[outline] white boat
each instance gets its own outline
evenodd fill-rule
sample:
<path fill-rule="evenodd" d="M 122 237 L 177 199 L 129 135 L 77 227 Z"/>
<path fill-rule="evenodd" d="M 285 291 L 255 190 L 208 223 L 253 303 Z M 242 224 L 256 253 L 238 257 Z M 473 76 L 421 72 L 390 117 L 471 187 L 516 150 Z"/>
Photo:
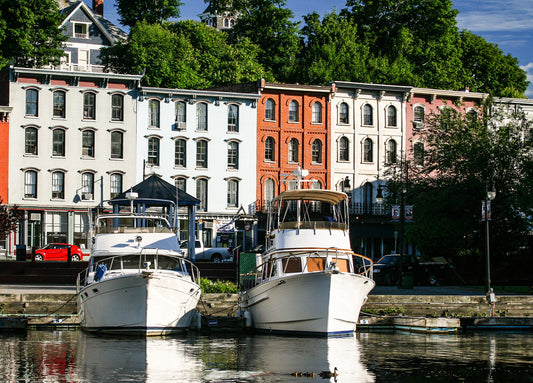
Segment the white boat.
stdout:
<path fill-rule="evenodd" d="M 257 330 L 271 332 L 283 332 L 322 335 L 348 334 L 354 332 L 361 308 L 375 284 L 372 278 L 372 262 L 369 258 L 353 253 L 350 247 L 347 195 L 341 192 L 312 189 L 284 191 L 273 201 L 269 216 L 266 250 L 253 271 L 244 276 L 242 286 L 243 290 L 239 299 L 240 310 L 247 320 L 248 324 Z"/>
<path fill-rule="evenodd" d="M 196 307 L 201 294 L 199 270 L 191 262 L 183 258 L 176 233 L 171 229 L 166 218 L 160 215 L 120 213 L 100 215 L 95 220 L 93 243 L 90 262 L 88 268 L 78 276 L 77 287 L 79 307 L 81 308 L 81 327 L 87 331 L 153 335 L 163 335 L 188 329 L 197 317 Z"/>

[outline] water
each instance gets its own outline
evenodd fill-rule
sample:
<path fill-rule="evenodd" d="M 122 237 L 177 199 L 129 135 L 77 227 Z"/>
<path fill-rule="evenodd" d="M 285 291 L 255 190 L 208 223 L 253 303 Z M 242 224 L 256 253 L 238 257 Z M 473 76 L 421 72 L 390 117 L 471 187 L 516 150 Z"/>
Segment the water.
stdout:
<path fill-rule="evenodd" d="M 263 335 L 234 337 L 185 335 L 180 337 L 152 338 L 101 337 L 78 331 L 30 331 L 24 334 L 0 333 L 0 381 L 5 382 L 290 382 L 335 382 L 334 378 L 320 378 L 319 372 L 339 368 L 336 382 L 533 382 L 533 333 L 474 333 L 459 335 L 426 335 L 416 334 L 358 333 L 355 337 L 323 338 L 282 337 Z M 298 372 L 316 373 L 314 377 L 296 377 L 290 374 Z"/>

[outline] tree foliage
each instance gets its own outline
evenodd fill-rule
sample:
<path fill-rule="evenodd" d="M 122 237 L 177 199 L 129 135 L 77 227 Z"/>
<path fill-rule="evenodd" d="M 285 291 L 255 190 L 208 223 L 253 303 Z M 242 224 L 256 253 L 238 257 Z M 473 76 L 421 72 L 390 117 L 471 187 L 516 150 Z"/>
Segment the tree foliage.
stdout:
<path fill-rule="evenodd" d="M 180 11 L 179 7 L 184 4 L 179 0 L 117 0 L 115 6 L 120 17 L 119 19 L 120 23 L 126 26 L 132 27 L 138 22 L 144 21 L 150 24 L 161 23 L 171 18 L 178 18 L 180 15 Z"/>
<path fill-rule="evenodd" d="M 59 11 L 56 0 L 0 0 L 0 69 L 10 63 L 21 66 L 42 66 L 53 62 L 57 63 L 63 54 L 61 47 L 66 38 L 60 27 L 63 18 Z"/>
<path fill-rule="evenodd" d="M 18 223 L 23 217 L 23 211 L 19 210 L 17 206 L 10 208 L 7 205 L 3 204 L 3 200 L 0 196 L 0 240 L 5 239 L 11 232 L 15 231 Z"/>

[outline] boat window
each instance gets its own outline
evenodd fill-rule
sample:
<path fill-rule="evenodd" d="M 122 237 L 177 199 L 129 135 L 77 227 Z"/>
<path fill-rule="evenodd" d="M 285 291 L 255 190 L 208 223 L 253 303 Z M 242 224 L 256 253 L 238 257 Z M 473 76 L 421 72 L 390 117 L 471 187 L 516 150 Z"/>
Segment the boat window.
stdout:
<path fill-rule="evenodd" d="M 163 256 L 159 256 L 158 259 L 158 269 L 163 270 L 165 270 L 184 271 L 184 269 L 180 259 Z"/>
<path fill-rule="evenodd" d="M 302 270 L 301 261 L 302 260 L 298 257 L 294 258 L 287 258 L 282 260 L 282 266 L 285 273 L 294 273 L 301 272 Z"/>
<path fill-rule="evenodd" d="M 349 263 L 347 259 L 333 259 L 333 263 L 334 261 L 336 263 L 339 270 L 339 271 L 344 272 L 349 272 Z"/>
<path fill-rule="evenodd" d="M 139 256 L 137 255 L 128 255 L 130 256 L 125 256 L 121 257 L 122 265 L 122 269 L 138 269 L 139 267 Z M 120 263 L 118 262 L 114 262 L 113 267 L 113 269 L 119 269 L 120 267 Z"/>
<path fill-rule="evenodd" d="M 308 272 L 318 271 L 322 271 L 324 270 L 325 258 L 311 258 L 311 256 L 308 260 L 307 267 Z"/>

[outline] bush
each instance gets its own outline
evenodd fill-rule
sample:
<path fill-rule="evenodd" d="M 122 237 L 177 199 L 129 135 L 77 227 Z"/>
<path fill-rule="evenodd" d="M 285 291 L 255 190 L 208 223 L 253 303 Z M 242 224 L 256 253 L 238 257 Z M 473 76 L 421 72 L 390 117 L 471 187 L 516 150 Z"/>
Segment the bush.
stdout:
<path fill-rule="evenodd" d="M 206 278 L 201 278 L 201 285 L 202 293 L 224 293 L 233 294 L 238 293 L 238 286 L 232 282 L 226 281 L 217 280 L 214 282 Z"/>

